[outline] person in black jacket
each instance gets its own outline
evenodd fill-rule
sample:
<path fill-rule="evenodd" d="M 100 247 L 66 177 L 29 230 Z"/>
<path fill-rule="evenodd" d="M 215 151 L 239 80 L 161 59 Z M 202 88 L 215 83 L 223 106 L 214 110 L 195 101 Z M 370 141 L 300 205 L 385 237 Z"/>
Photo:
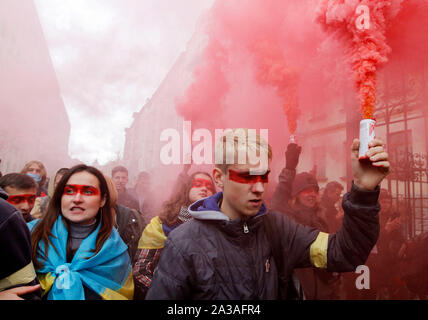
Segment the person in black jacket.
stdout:
<path fill-rule="evenodd" d="M 132 209 L 139 210 L 139 204 L 136 198 L 132 194 L 126 187 L 128 180 L 128 171 L 125 167 L 121 166 L 117 166 L 112 169 L 111 176 L 116 188 L 118 195 L 117 203 L 118 203 L 124 206 Z"/>
<path fill-rule="evenodd" d="M 320 206 L 319 201 L 319 187 L 318 182 L 312 174 L 307 172 L 302 172 L 296 175 L 296 169 L 301 151 L 301 147 L 294 143 L 290 143 L 287 147 L 285 154 L 286 163 L 279 177 L 279 182 L 275 190 L 272 200 L 271 209 L 285 214 L 296 222 L 319 230 L 326 233 L 338 230 L 331 230 L 328 225 L 326 219 L 326 209 Z M 338 293 L 339 275 L 317 268 L 304 268 L 296 271 L 296 275 L 301 283 L 306 299 L 313 300 L 339 299 Z"/>
<path fill-rule="evenodd" d="M 128 252 L 131 259 L 132 264 L 134 264 L 136 259 L 135 257 L 137 250 L 138 246 L 138 242 L 145 227 L 147 223 L 142 216 L 139 211 L 127 207 L 116 202 L 118 198 L 118 193 L 114 183 L 111 178 L 106 175 L 104 175 L 109 190 L 110 196 L 110 205 L 113 211 L 113 215 L 115 218 L 115 226 L 119 233 L 122 239 L 128 247 Z"/>
<path fill-rule="evenodd" d="M 31 239 L 30 232 L 20 212 L 13 206 L 6 202 L 8 196 L 4 190 L 0 188 L 0 289 L 0 300 L 15 300 L 23 299 L 40 300 L 41 292 L 31 258 Z"/>
<path fill-rule="evenodd" d="M 371 140 L 368 154 L 372 163 L 366 164 L 358 161 L 359 140 L 354 140 L 352 147 L 352 163 L 354 182 L 350 192 L 345 195 L 343 203 L 345 213 L 343 227 L 334 234 L 328 234 L 296 223 L 283 214 L 274 211 L 268 212 L 263 202 L 264 194 L 268 178 L 271 155 L 271 148 L 260 136 L 250 133 L 248 129 L 225 130 L 216 147 L 216 166 L 213 171 L 213 176 L 216 183 L 223 191 L 205 199 L 200 200 L 191 205 L 189 211 L 194 219 L 173 230 L 167 239 L 149 290 L 145 299 L 279 299 L 279 290 L 278 271 L 271 252 L 272 245 L 269 241 L 263 223 L 266 218 L 273 219 L 281 236 L 283 274 L 288 275 L 296 268 L 313 266 L 335 272 L 354 271 L 358 265 L 364 264 L 379 235 L 378 200 L 379 184 L 389 171 L 388 156 L 384 150 L 380 140 Z M 243 160 L 242 153 L 247 156 L 244 164 Z M 257 151 L 261 157 L 256 157 Z"/>

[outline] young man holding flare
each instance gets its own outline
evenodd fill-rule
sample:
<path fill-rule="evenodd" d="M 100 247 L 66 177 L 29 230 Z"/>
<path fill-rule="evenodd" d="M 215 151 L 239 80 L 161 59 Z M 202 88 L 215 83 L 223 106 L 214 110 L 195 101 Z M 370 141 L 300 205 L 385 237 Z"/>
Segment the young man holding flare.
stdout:
<path fill-rule="evenodd" d="M 389 171 L 388 156 L 384 150 L 380 140 L 371 140 L 368 154 L 371 164 L 359 162 L 358 157 L 359 140 L 355 139 L 352 145 L 351 158 L 354 180 L 350 191 L 344 196 L 343 205 L 345 213 L 342 226 L 335 234 L 329 234 L 295 223 L 282 213 L 267 210 L 263 202 L 268 180 L 270 162 L 272 155 L 271 147 L 259 136 L 250 134 L 248 129 L 226 130 L 216 146 L 216 156 L 221 153 L 223 162 L 217 163 L 213 171 L 213 176 L 216 183 L 223 191 L 212 196 L 198 201 L 191 205 L 189 211 L 194 216 L 193 220 L 177 228 L 169 235 L 149 290 L 146 299 L 179 299 L 214 300 L 275 299 L 284 298 L 279 280 L 276 260 L 273 256 L 271 238 L 266 231 L 265 219 L 272 219 L 279 235 L 284 276 L 289 276 L 295 268 L 302 268 L 311 266 L 337 272 L 354 271 L 358 265 L 364 264 L 379 235 L 379 185 Z M 247 154 L 247 158 L 244 162 L 238 154 Z M 261 155 L 257 160 L 254 156 L 254 149 Z"/>

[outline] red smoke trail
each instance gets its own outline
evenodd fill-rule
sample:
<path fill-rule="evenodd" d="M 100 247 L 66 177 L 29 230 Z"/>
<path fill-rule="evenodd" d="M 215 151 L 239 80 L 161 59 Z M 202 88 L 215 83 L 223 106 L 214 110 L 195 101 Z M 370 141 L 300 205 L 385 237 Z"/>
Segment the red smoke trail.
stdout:
<path fill-rule="evenodd" d="M 192 120 L 192 128 L 199 126 L 207 126 L 207 123 L 212 123 L 212 116 L 214 115 L 206 110 L 213 110 L 220 112 L 224 97 L 229 89 L 229 85 L 225 76 L 224 69 L 228 62 L 227 51 L 215 37 L 210 37 L 209 42 L 203 53 L 201 66 L 200 64 L 193 73 L 193 82 L 187 90 L 185 96 L 176 98 L 176 107 L 178 114 L 182 116 L 185 120 Z"/>
<path fill-rule="evenodd" d="M 257 54 L 269 61 L 269 55 L 283 62 L 277 65 L 286 67 L 291 71 L 286 78 L 292 83 L 298 84 L 295 96 L 301 115 L 297 132 L 302 135 L 302 146 L 309 154 L 313 144 L 325 147 L 326 152 L 340 158 L 339 162 L 348 160 L 343 152 L 338 153 L 336 146 L 342 145 L 343 136 L 339 134 L 321 136 L 313 131 L 319 120 L 325 119 L 326 126 L 335 124 L 344 114 L 338 104 L 348 108 L 348 99 L 361 90 L 353 90 L 357 79 L 356 70 L 351 63 L 352 53 L 358 57 L 356 43 L 359 38 L 346 28 L 356 27 L 347 17 L 352 14 L 354 23 L 358 17 L 355 13 L 356 6 L 363 2 L 356 0 L 351 7 L 348 0 L 342 2 L 350 8 L 341 15 L 324 1 L 324 13 L 319 24 L 320 14 L 317 8 L 321 0 L 240 0 L 228 1 L 220 0 L 215 2 L 203 24 L 198 26 L 195 38 L 199 40 L 190 47 L 188 70 L 193 76 L 193 81 L 186 91 L 180 93 L 182 103 L 178 107 L 180 116 L 192 121 L 192 128 L 203 127 L 208 129 L 240 127 L 269 129 L 269 142 L 274 150 L 272 177 L 283 168 L 284 151 L 288 142 L 287 132 L 284 128 L 284 100 L 273 85 L 262 84 L 259 79 L 270 70 L 273 78 L 277 74 L 275 64 L 267 62 L 265 70 L 261 62 L 257 68 Z M 387 78 L 389 84 L 388 96 L 401 98 L 404 94 L 392 84 L 401 84 L 403 77 L 410 69 L 415 77 L 422 77 L 421 72 L 428 63 L 428 33 L 421 30 L 427 30 L 428 20 L 427 0 L 409 0 L 403 3 L 403 8 L 393 20 L 394 11 L 400 8 L 397 1 L 391 2 L 385 22 L 387 26 L 385 34 L 380 33 L 383 39 L 392 49 L 388 62 L 379 73 L 378 68 L 386 61 L 387 52 L 376 55 L 366 63 L 375 69 L 372 74 L 380 79 Z M 205 42 L 203 51 L 195 54 L 201 43 L 200 39 L 207 37 L 209 41 Z M 325 29 L 341 37 L 343 42 L 326 34 Z M 301 170 L 310 170 L 312 163 L 302 163 Z M 428 107 L 427 92 L 420 104 Z M 378 85 L 379 101 L 384 86 Z M 257 44 L 268 51 L 265 56 Z M 330 172 L 336 173 L 336 169 L 325 172 L 330 179 Z M 290 81 L 294 75 L 298 75 L 298 81 Z M 372 24 L 376 22 L 372 12 L 371 17 Z M 359 66 L 364 66 L 362 58 Z M 294 129 L 290 123 L 290 132 Z M 375 83 L 369 81 L 373 88 Z"/>
<path fill-rule="evenodd" d="M 249 1 L 237 0 L 233 2 L 216 1 L 210 13 L 209 22 L 205 31 L 209 37 L 209 42 L 203 53 L 201 61 L 193 73 L 193 81 L 183 96 L 176 99 L 176 107 L 178 114 L 187 120 L 192 120 L 196 126 L 213 127 L 214 123 L 217 128 L 225 127 L 248 126 L 258 123 L 261 119 L 249 119 L 257 113 L 256 108 L 266 111 L 260 103 L 257 107 L 254 102 L 260 99 L 250 99 L 257 95 L 257 91 L 247 93 L 248 99 L 243 99 L 237 104 L 232 105 L 230 99 L 242 84 L 229 83 L 236 73 L 246 73 L 249 67 L 247 58 L 251 59 L 253 74 L 259 87 L 272 87 L 280 99 L 282 107 L 288 119 L 288 126 L 291 133 L 295 132 L 297 125 L 296 121 L 299 114 L 297 99 L 297 76 L 292 67 L 292 63 L 287 64 L 282 52 L 282 40 L 284 32 L 284 22 L 293 15 L 292 4 L 273 0 L 259 0 Z M 277 105 L 269 104 L 272 116 L 266 115 L 264 121 L 278 117 L 273 115 Z M 237 57 L 242 57 L 241 68 L 236 70 L 233 63 Z M 222 117 L 222 113 L 232 116 Z M 270 128 L 274 122 L 269 120 Z M 256 127 L 263 127 L 260 123 Z"/>
<path fill-rule="evenodd" d="M 300 114 L 298 107 L 297 86 L 298 77 L 296 71 L 286 65 L 285 59 L 281 51 L 278 41 L 270 40 L 257 41 L 253 48 L 256 67 L 256 78 L 260 84 L 273 86 L 276 89 L 278 96 L 282 98 L 283 104 L 283 109 L 287 117 L 289 133 L 294 134 L 297 128 L 297 118 Z"/>
<path fill-rule="evenodd" d="M 359 93 L 361 109 L 365 119 L 372 118 L 376 100 L 376 73 L 380 67 L 388 61 L 387 55 L 392 51 L 387 44 L 385 34 L 387 25 L 398 13 L 401 7 L 402 0 L 391 0 L 387 1 L 379 0 L 324 0 L 320 3 L 318 20 L 325 28 L 329 32 L 334 33 L 345 41 L 349 49 L 349 59 L 355 78 L 355 83 Z M 369 25 L 362 25 L 368 21 L 361 20 L 362 14 L 367 11 L 357 11 L 364 4 L 368 9 Z"/>

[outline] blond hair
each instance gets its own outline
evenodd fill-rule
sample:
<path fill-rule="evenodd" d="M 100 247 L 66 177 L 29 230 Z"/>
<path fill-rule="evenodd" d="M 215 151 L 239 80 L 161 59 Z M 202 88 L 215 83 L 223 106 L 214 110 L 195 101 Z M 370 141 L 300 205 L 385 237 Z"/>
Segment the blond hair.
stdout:
<path fill-rule="evenodd" d="M 26 174 L 28 171 L 30 166 L 34 164 L 38 165 L 41 171 L 41 183 L 40 181 L 39 185 L 42 186 L 45 184 L 47 177 L 47 172 L 45 167 L 41 161 L 36 160 L 32 160 L 26 164 L 25 165 L 21 171 L 22 174 Z"/>
<path fill-rule="evenodd" d="M 243 164 L 247 163 L 250 154 L 256 155 L 258 151 L 260 157 L 267 154 L 267 160 L 272 160 L 272 148 L 264 138 L 255 132 L 255 129 L 239 128 L 229 129 L 224 131 L 222 135 L 218 140 L 215 147 L 215 166 L 225 173 L 227 170 L 229 164 Z"/>

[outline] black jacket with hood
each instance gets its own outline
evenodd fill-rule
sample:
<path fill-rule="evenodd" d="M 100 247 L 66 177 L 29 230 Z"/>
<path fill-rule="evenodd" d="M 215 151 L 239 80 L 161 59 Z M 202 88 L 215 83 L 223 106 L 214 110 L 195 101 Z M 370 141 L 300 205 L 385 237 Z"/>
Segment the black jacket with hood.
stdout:
<path fill-rule="evenodd" d="M 364 264 L 379 235 L 379 221 L 378 214 L 380 207 L 378 203 L 379 188 L 375 191 L 368 191 L 352 186 L 351 191 L 345 195 L 343 202 L 345 214 L 342 228 L 335 233 L 330 235 L 296 223 L 286 216 L 277 212 L 268 212 L 263 204 L 258 214 L 245 221 L 239 219 L 231 220 L 219 210 L 218 204 L 223 196 L 221 192 L 191 204 L 189 212 L 194 216 L 193 220 L 180 226 L 171 232 L 167 240 L 149 290 L 146 299 L 197 299 L 212 300 L 274 299 L 278 299 L 278 276 L 276 267 L 271 254 L 271 247 L 263 227 L 263 220 L 267 214 L 274 216 L 278 230 L 282 235 L 282 243 L 285 274 L 290 274 L 294 268 L 308 267 L 313 265 L 337 272 L 354 271 L 357 266 Z"/>
<path fill-rule="evenodd" d="M 31 252 L 31 237 L 30 232 L 20 212 L 6 201 L 8 196 L 1 187 L 0 190 L 0 281 L 0 291 L 6 290 L 16 287 L 28 285 L 36 285 L 38 282 L 32 261 Z M 40 300 L 41 291 L 39 290 L 21 297 L 25 299 Z"/>
<path fill-rule="evenodd" d="M 279 182 L 276 188 L 272 199 L 271 210 L 282 212 L 295 221 L 300 224 L 314 228 L 324 232 L 332 233 L 338 230 L 340 225 L 332 231 L 325 220 L 326 209 L 317 205 L 313 208 L 306 207 L 298 202 L 290 204 L 290 200 L 298 190 L 293 190 L 293 182 L 295 181 L 296 171 L 293 169 L 284 168 L 279 175 Z M 324 269 L 314 268 L 303 268 L 296 271 L 296 275 L 302 286 L 305 294 L 305 298 L 309 300 L 324 300 L 339 299 L 338 294 L 339 276 L 334 273 L 328 272 Z M 305 185 L 301 183 L 301 188 Z"/>

